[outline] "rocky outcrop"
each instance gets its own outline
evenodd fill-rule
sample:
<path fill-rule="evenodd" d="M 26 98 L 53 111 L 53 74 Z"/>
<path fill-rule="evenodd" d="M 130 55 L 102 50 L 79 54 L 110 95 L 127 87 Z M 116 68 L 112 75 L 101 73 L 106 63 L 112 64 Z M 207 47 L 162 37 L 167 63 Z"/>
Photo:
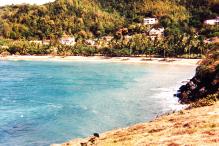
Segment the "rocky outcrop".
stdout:
<path fill-rule="evenodd" d="M 179 90 L 179 94 L 177 95 L 179 98 L 181 103 L 189 103 L 194 102 L 203 98 L 205 98 L 212 95 L 215 98 L 219 99 L 219 48 L 214 48 L 207 56 L 205 60 L 204 58 L 198 67 L 197 67 L 195 76 L 185 85 L 181 86 Z"/>

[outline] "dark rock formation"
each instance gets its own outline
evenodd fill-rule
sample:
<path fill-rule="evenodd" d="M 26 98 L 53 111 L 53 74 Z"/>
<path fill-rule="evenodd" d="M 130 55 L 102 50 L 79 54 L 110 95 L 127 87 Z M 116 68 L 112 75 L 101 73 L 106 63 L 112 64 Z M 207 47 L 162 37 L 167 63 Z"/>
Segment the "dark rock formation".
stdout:
<path fill-rule="evenodd" d="M 188 103 L 193 102 L 200 99 L 212 94 L 216 94 L 217 98 L 219 99 L 219 53 L 219 48 L 214 48 L 207 56 L 207 58 L 202 60 L 201 64 L 197 67 L 195 76 L 186 84 L 180 87 L 178 94 L 175 94 L 178 96 L 181 103 Z"/>

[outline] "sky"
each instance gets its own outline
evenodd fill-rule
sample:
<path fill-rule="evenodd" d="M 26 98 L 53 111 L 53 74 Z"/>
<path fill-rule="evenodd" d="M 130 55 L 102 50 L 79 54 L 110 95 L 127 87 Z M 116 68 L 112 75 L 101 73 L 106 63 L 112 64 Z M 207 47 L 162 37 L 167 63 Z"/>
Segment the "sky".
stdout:
<path fill-rule="evenodd" d="M 53 0 L 0 0 L 0 6 L 8 5 L 15 4 L 20 4 L 24 3 L 33 4 L 44 4 L 45 3 L 55 1 Z"/>

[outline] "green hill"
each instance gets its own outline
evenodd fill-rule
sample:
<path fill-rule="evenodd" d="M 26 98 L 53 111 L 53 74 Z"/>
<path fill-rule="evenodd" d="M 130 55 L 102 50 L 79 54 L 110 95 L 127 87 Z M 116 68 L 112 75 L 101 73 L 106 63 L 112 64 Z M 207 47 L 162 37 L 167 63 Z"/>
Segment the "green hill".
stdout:
<path fill-rule="evenodd" d="M 163 24 L 174 25 L 174 27 L 179 26 L 189 26 L 201 28 L 202 24 L 205 19 L 215 17 L 219 15 L 219 0 L 142 0 L 71 0 L 55 0 L 57 1 L 46 4 L 38 6 L 39 5 L 15 5 L 0 7 L 0 35 L 6 38 L 19 39 L 36 39 L 55 38 L 59 37 L 63 34 L 72 35 L 87 38 L 102 36 L 108 34 L 114 34 L 118 29 L 134 23 L 141 23 L 144 17 L 156 17 L 160 19 Z"/>
<path fill-rule="evenodd" d="M 124 20 L 118 13 L 114 12 L 111 13 L 104 11 L 98 3 L 92 0 L 57 0 L 57 1 L 43 5 L 39 6 L 35 5 L 15 5 L 3 7 L 0 10 L 0 14 L 1 18 L 0 20 L 2 24 L 1 29 L 2 35 L 7 38 L 19 39 L 20 38 L 25 38 L 29 39 L 34 38 L 40 38 L 38 39 L 58 37 L 64 33 L 70 35 L 78 35 L 84 37 L 92 37 L 92 35 L 102 35 L 106 33 L 110 33 L 119 27 L 123 25 Z"/>
<path fill-rule="evenodd" d="M 170 0 L 116 0 L 118 1 L 112 0 L 108 0 L 107 2 L 104 0 L 99 0 L 104 7 L 108 7 L 109 10 L 117 10 L 122 15 L 129 19 L 130 21 L 139 22 L 145 17 L 153 17 L 151 16 L 157 17 L 159 18 L 163 16 L 167 16 L 176 21 L 188 19 L 189 15 L 186 9 L 183 5 L 181 5 L 174 1 Z"/>

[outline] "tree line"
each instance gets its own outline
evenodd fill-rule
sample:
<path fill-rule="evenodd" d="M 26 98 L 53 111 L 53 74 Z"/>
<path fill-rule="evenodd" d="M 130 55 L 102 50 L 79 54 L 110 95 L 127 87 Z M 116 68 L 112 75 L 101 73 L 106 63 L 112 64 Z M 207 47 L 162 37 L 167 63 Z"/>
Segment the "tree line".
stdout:
<path fill-rule="evenodd" d="M 56 41 L 52 41 L 46 45 L 36 43 L 24 40 L 22 41 L 2 40 L 0 43 L 0 54 L 4 55 L 8 55 L 12 54 L 17 55 L 51 55 L 55 56 L 58 55 L 62 56 L 77 55 L 87 56 L 100 55 L 113 57 L 136 56 L 159 57 L 172 57 L 195 58 L 202 58 L 200 57 L 210 50 L 208 49 L 217 44 L 208 44 L 204 43 L 204 40 L 202 36 L 198 36 L 194 34 L 181 34 L 177 35 L 173 34 L 162 38 L 158 38 L 152 39 L 150 37 L 146 37 L 145 34 L 134 34 L 130 38 L 120 37 L 122 38 L 115 37 L 110 41 L 97 40 L 96 43 L 100 45 L 90 45 L 86 44 L 85 40 L 82 39 L 78 40 L 74 46 L 63 45 Z"/>

